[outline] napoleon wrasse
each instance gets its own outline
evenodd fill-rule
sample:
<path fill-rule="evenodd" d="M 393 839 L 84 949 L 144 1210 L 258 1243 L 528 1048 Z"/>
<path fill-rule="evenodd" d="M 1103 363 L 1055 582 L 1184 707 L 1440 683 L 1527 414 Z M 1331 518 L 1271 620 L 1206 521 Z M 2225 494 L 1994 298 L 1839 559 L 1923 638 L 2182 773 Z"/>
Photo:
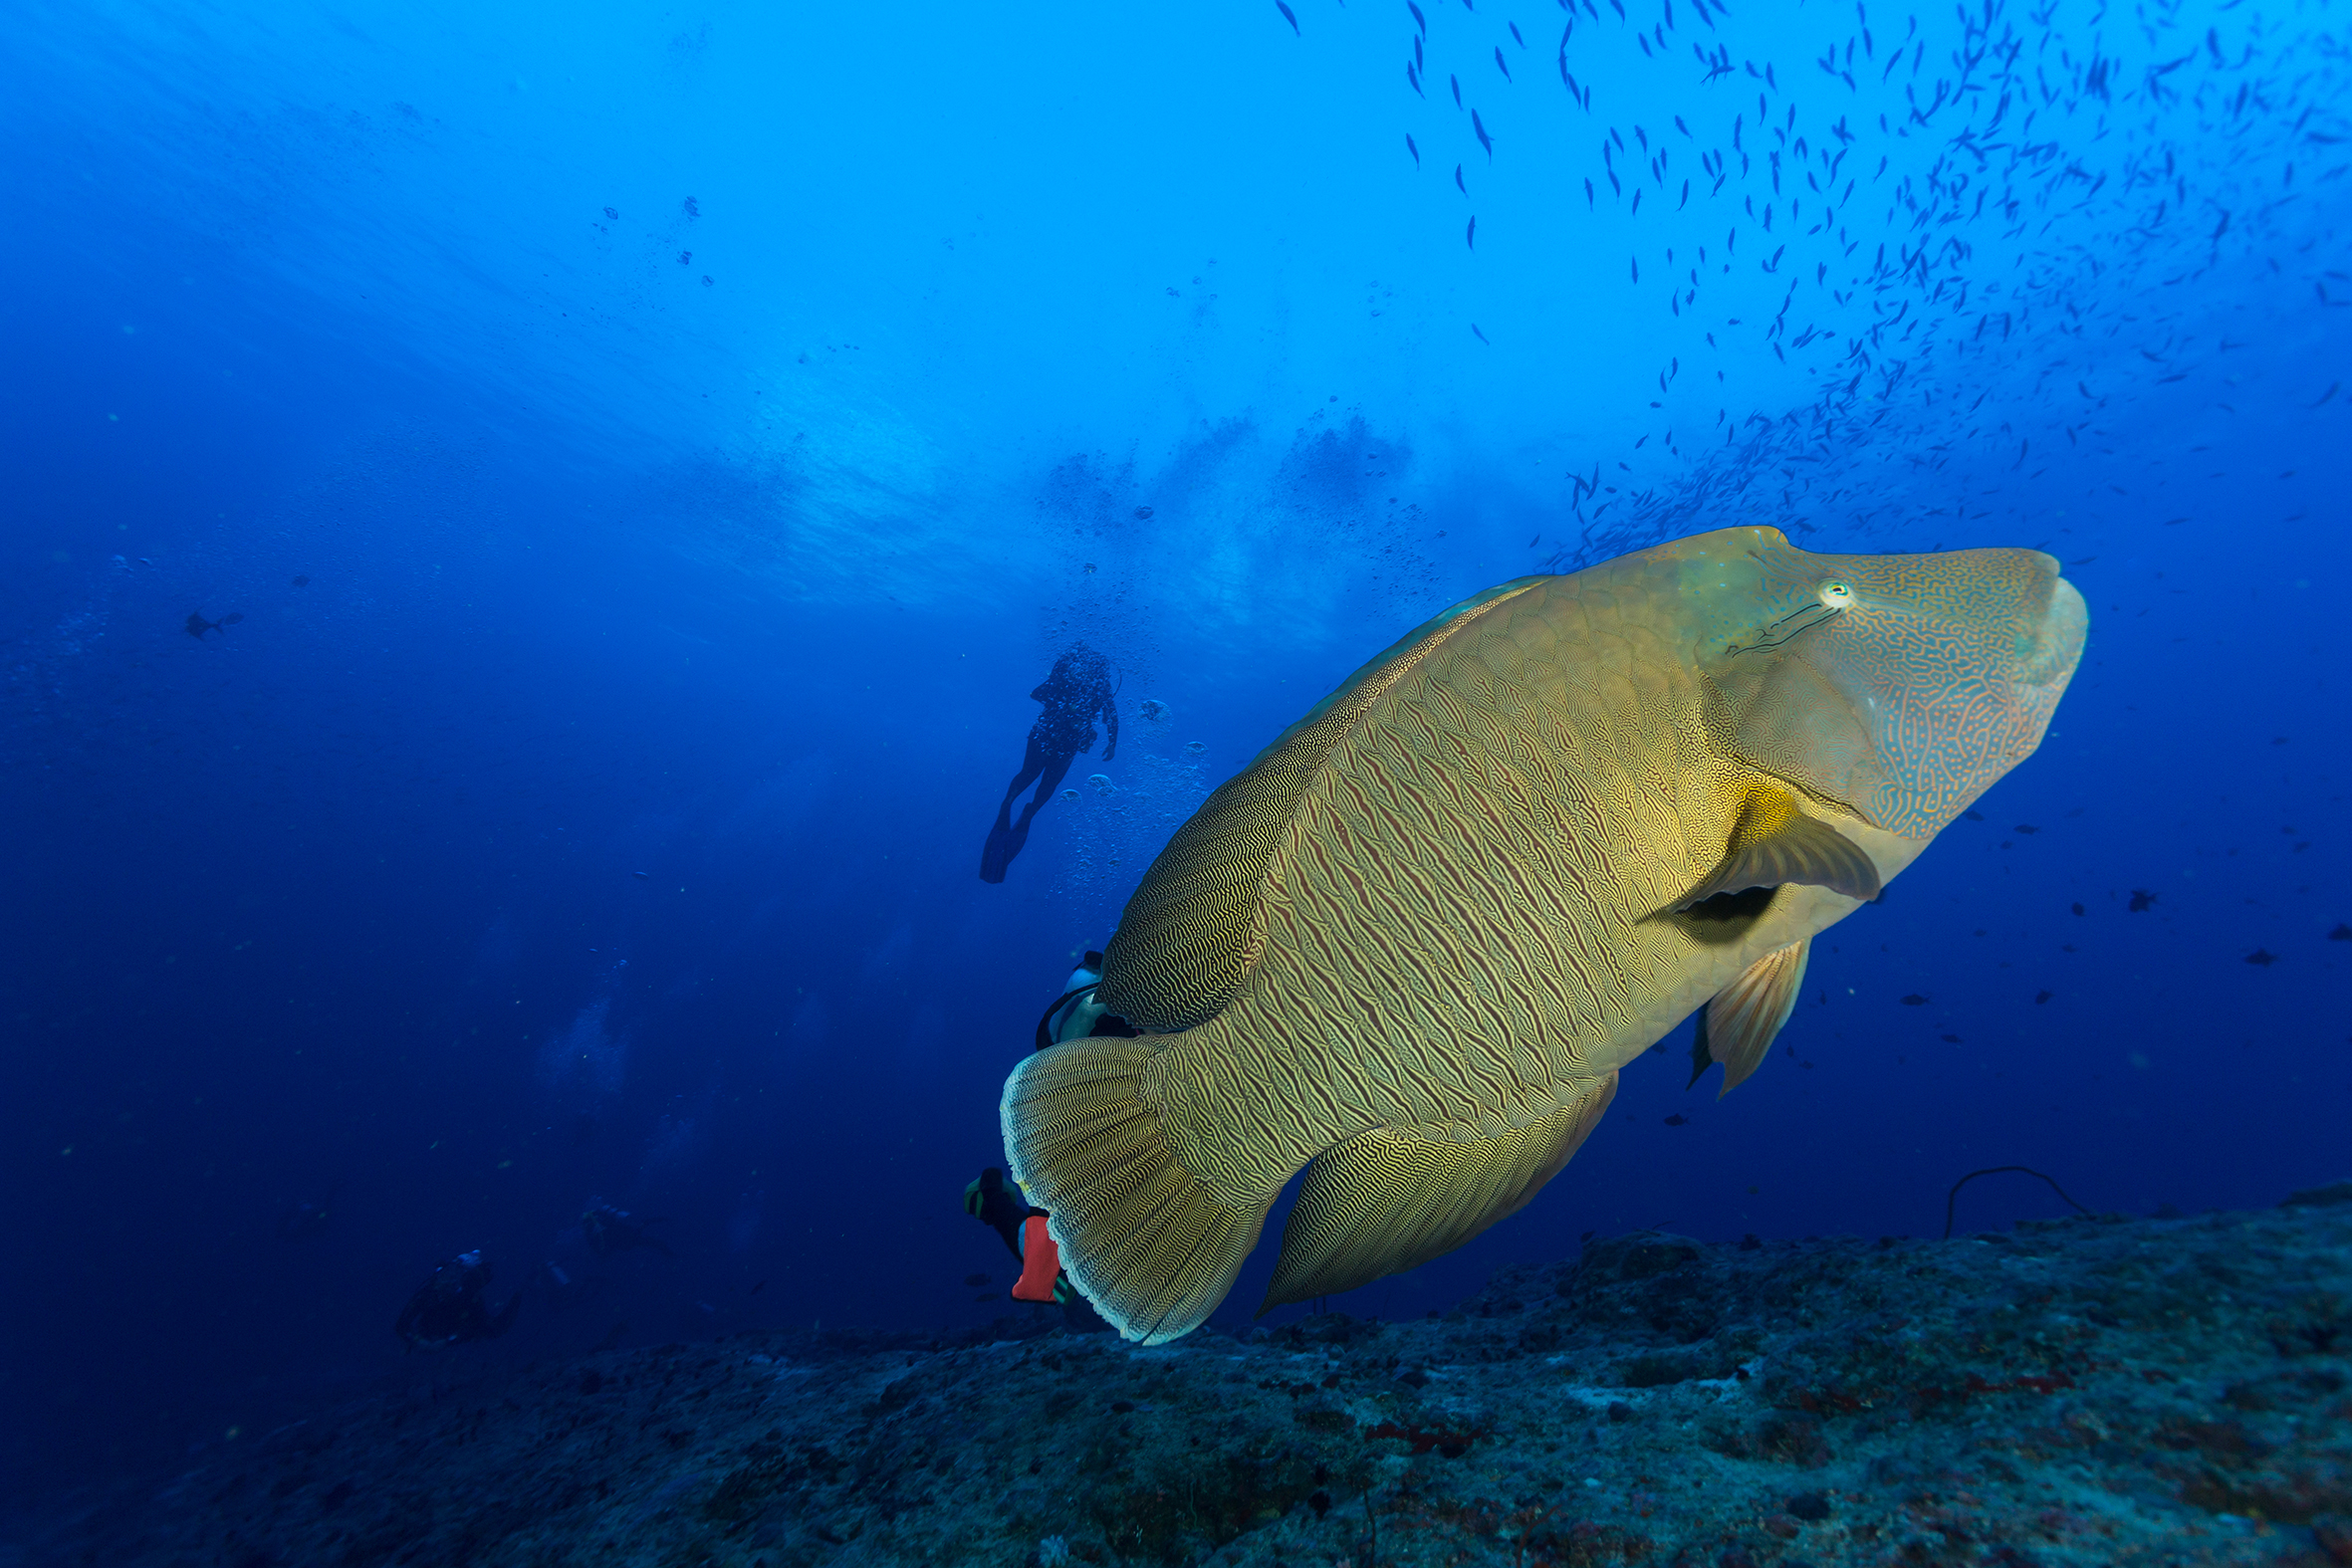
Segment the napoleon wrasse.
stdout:
<path fill-rule="evenodd" d="M 1127 1339 L 1161 1343 L 1196 1328 L 1225 1297 L 1287 1180 L 1307 1166 L 1265 1307 L 1343 1290 L 1441 1255 L 1522 1207 L 1570 1157 L 1608 1106 L 1621 1068 L 1703 1005 L 1698 1065 L 1723 1064 L 1726 1091 L 1756 1069 L 1796 1001 L 1811 937 L 1869 900 L 1951 820 L 2037 745 L 2084 648 L 2087 610 L 2050 556 L 2013 548 L 1903 556 L 1808 555 L 1767 527 L 1696 535 L 1568 574 L 1517 579 L 1447 610 L 1366 665 L 1212 795 L 1156 858 L 1109 943 L 1098 1000 L 1140 1033 L 1060 1043 L 1021 1063 L 1000 1106 L 1011 1170 L 1042 1209 L 1070 1279 Z"/>

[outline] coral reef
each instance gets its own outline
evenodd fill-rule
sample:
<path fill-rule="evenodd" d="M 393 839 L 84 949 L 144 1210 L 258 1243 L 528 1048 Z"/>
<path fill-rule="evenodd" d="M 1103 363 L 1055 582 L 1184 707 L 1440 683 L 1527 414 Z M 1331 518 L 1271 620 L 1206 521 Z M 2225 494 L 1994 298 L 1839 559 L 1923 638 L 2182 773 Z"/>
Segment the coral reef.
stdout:
<path fill-rule="evenodd" d="M 381 1398 L 318 1417 L 182 1475 L 140 1506 L 91 1509 L 24 1550 L 28 1562 L 181 1565 L 632 1565 L 803 1568 L 823 1564 L 1574 1565 L 1739 1568 L 1928 1565 L 2352 1564 L 2352 1182 L 2295 1196 L 2275 1211 L 2160 1220 L 2075 1219 L 1944 1241 L 1832 1238 L 1714 1245 L 1651 1232 L 1592 1241 L 1573 1263 L 1512 1269 L 1442 1318 L 1383 1324 L 1331 1313 L 1238 1339 L 1208 1331 L 1150 1350 L 1012 1318 L 978 1338 L 777 1333 L 595 1356 L 437 1393 Z"/>

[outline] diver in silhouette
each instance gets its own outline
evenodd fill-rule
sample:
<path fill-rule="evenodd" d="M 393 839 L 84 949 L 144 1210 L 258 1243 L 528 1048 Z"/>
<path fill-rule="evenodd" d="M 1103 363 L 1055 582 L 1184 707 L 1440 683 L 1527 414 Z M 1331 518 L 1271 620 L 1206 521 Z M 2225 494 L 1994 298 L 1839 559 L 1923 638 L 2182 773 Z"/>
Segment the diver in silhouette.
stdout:
<path fill-rule="evenodd" d="M 984 882 L 1003 883 L 1010 864 L 1024 846 L 1034 817 L 1061 783 L 1076 755 L 1091 749 L 1096 739 L 1094 721 L 1099 715 L 1107 735 L 1101 761 L 1108 763 L 1114 759 L 1119 732 L 1109 660 L 1080 642 L 1058 659 L 1046 681 L 1030 694 L 1045 707 L 1029 734 L 1024 764 L 1009 786 L 984 846 L 979 876 Z M 1016 821 L 1012 814 L 1014 799 L 1034 781 L 1038 787 Z"/>
<path fill-rule="evenodd" d="M 591 1253 L 602 1256 L 639 1248 L 656 1250 L 666 1257 L 676 1255 L 666 1243 L 647 1232 L 645 1228 L 658 1220 L 637 1220 L 631 1213 L 592 1198 L 580 1223 L 586 1244 Z"/>
<path fill-rule="evenodd" d="M 484 1299 L 492 1270 L 478 1247 L 441 1263 L 401 1310 L 394 1328 L 410 1350 L 437 1350 L 467 1342 L 500 1337 L 513 1324 L 523 1296 L 519 1290 L 495 1316 L 489 1312 Z"/>

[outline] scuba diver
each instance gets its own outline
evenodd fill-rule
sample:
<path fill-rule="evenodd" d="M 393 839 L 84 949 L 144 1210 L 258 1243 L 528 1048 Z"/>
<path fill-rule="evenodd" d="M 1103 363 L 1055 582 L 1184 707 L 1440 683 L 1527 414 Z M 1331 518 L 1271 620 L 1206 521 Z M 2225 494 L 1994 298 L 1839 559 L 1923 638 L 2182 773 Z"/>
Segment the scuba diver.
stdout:
<path fill-rule="evenodd" d="M 494 1317 L 485 1306 L 485 1293 L 493 1271 L 478 1247 L 439 1264 L 401 1310 L 394 1328 L 409 1350 L 437 1350 L 458 1344 L 501 1337 L 514 1322 L 523 1296 L 519 1290 Z"/>
<path fill-rule="evenodd" d="M 1031 1205 L 1022 1189 L 1002 1168 L 988 1167 L 965 1189 L 965 1211 L 998 1232 L 1023 1270 L 1009 1293 L 1016 1300 L 1063 1305 L 1069 1328 L 1081 1331 L 1108 1327 L 1070 1284 L 1058 1263 L 1058 1247 L 1048 1231 L 1049 1213 Z M 1041 1051 L 1068 1040 L 1091 1036 L 1131 1037 L 1139 1033 L 1120 1016 L 1108 1013 L 1095 995 L 1102 978 L 1104 955 L 1089 949 L 1038 1022 L 1033 1048 Z"/>
<path fill-rule="evenodd" d="M 1058 659 L 1047 679 L 1029 695 L 1045 707 L 1030 731 L 1023 766 L 1009 786 L 984 846 L 979 876 L 987 883 L 1003 883 L 1011 862 L 1023 848 L 1034 817 L 1060 784 L 1076 755 L 1091 749 L 1096 739 L 1094 721 L 1099 716 L 1106 731 L 1102 762 L 1113 761 L 1119 735 L 1109 660 L 1080 642 Z M 1016 821 L 1012 814 L 1013 800 L 1035 780 L 1038 787 Z"/>
<path fill-rule="evenodd" d="M 667 1258 L 676 1256 L 671 1246 L 646 1232 L 645 1227 L 661 1221 L 654 1219 L 639 1221 L 626 1211 L 591 1197 L 588 1209 L 581 1217 L 580 1225 L 587 1246 L 591 1253 L 601 1257 L 638 1248 L 655 1249 Z"/>

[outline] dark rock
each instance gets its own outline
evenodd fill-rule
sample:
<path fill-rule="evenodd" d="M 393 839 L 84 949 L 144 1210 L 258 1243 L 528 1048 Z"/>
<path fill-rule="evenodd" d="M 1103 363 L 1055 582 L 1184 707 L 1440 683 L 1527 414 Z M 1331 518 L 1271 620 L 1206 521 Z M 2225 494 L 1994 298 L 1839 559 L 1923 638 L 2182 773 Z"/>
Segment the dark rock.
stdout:
<path fill-rule="evenodd" d="M 1596 1244 L 1585 1252 L 1587 1265 L 1613 1269 L 1620 1278 L 1628 1280 L 1648 1279 L 1696 1261 L 1701 1255 L 1698 1245 L 1682 1238 L 1642 1232 Z"/>
<path fill-rule="evenodd" d="M 2332 1207 L 2352 1204 L 2352 1179 L 2317 1188 L 2304 1190 L 2290 1194 L 2280 1207 Z"/>
<path fill-rule="evenodd" d="M 1697 1373 L 1689 1358 L 1677 1355 L 1653 1353 L 1636 1357 L 1619 1369 L 1619 1379 L 1625 1387 L 1640 1389 L 1664 1387 L 1691 1380 Z"/>
<path fill-rule="evenodd" d="M 419 1368 L 415 1386 L 316 1416 L 283 1440 L 220 1450 L 175 1479 L 126 1477 L 120 1507 L 88 1509 L 23 1555 L 25 1565 L 460 1564 L 481 1568 L 605 1561 L 808 1568 L 837 1560 L 1027 1568 L 1051 1539 L 1070 1563 L 1235 1565 L 1379 1560 L 1716 1567 L 1741 1560 L 1793 1568 L 1792 1545 L 1826 1562 L 2063 1568 L 2197 1561 L 2352 1564 L 2352 1205 L 2321 1188 L 2266 1213 L 2022 1224 L 1997 1243 L 1834 1239 L 1715 1245 L 1653 1232 L 1591 1241 L 1579 1262 L 1505 1269 L 1458 1313 L 1399 1325 L 1326 1312 L 1240 1339 L 1206 1332 L 1148 1350 L 1016 1318 L 962 1337 L 851 1330 L 759 1333 L 518 1370 Z"/>

